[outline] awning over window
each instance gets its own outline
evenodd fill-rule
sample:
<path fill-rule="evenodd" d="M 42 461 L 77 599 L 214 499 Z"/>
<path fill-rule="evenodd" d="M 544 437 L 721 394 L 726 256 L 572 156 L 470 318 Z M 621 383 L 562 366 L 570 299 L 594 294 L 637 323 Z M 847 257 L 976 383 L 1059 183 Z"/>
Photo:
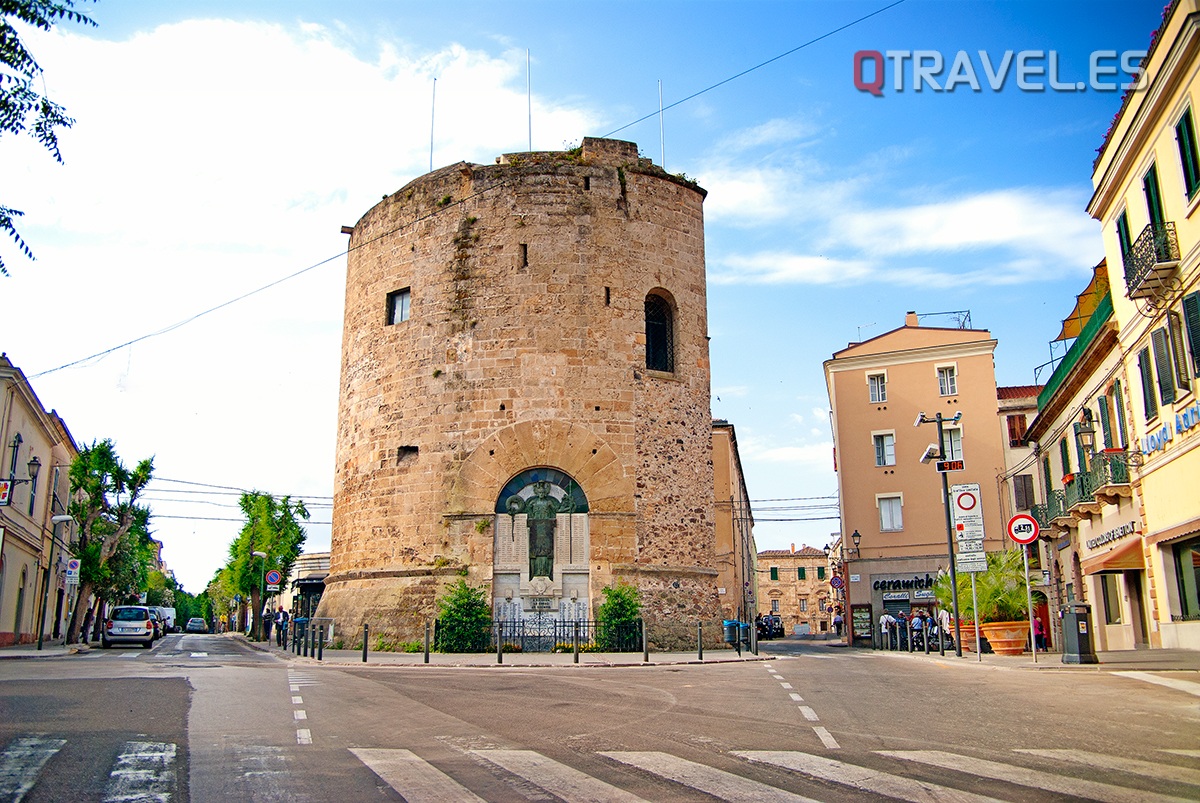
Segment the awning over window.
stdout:
<path fill-rule="evenodd" d="M 1143 543 L 1141 537 L 1130 537 L 1120 542 L 1106 553 L 1083 560 L 1081 565 L 1084 574 L 1092 574 L 1130 570 L 1146 570 L 1143 553 Z"/>
<path fill-rule="evenodd" d="M 1093 276 L 1085 290 L 1077 296 L 1077 301 L 1070 315 L 1064 320 L 1059 335 L 1055 338 L 1054 342 L 1077 338 L 1103 299 L 1109 292 L 1109 285 L 1106 267 L 1106 261 L 1102 260 L 1093 270 Z"/>

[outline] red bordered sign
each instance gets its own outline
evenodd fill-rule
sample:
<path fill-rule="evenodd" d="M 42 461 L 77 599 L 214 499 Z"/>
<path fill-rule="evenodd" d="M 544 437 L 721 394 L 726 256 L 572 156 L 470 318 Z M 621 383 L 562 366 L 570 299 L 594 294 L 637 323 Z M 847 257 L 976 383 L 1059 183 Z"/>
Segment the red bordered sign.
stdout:
<path fill-rule="evenodd" d="M 1031 514 L 1015 514 L 1008 522 L 1006 530 L 1010 538 L 1018 544 L 1030 544 L 1038 538 L 1040 531 L 1040 527 L 1036 519 Z"/>

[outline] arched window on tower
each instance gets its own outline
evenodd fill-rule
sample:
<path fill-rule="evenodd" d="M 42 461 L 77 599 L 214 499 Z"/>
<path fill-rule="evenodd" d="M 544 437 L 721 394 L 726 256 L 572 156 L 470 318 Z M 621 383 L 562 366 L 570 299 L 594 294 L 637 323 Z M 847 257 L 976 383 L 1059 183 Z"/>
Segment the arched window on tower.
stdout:
<path fill-rule="evenodd" d="M 645 299 L 646 348 L 646 365 L 648 369 L 670 373 L 674 371 L 674 340 L 673 311 L 667 299 L 657 294 L 650 294 Z"/>

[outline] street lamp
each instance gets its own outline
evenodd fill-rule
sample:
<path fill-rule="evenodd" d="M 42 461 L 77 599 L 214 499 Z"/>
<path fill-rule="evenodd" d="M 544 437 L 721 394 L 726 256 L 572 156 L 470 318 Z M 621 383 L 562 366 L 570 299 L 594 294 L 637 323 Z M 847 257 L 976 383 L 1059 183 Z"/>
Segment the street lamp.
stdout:
<path fill-rule="evenodd" d="M 957 581 L 957 571 L 954 541 L 954 532 L 951 517 L 950 499 L 948 485 L 947 472 L 941 471 L 947 539 L 949 558 L 953 614 L 955 623 L 955 652 L 957 657 L 962 658 L 961 635 L 961 626 L 959 620 L 959 611 Z M 939 455 L 939 459 L 946 460 L 943 422 L 957 423 L 963 415 L 958 411 L 951 419 L 944 419 L 940 411 L 935 418 L 929 419 L 924 412 L 919 412 L 913 426 L 936 423 Z M 927 458 L 922 458 L 922 462 L 927 462 Z M 925 454 L 929 456 L 929 449 Z"/>
<path fill-rule="evenodd" d="M 43 596 L 40 617 L 39 615 L 37 650 L 41 650 L 43 645 L 46 613 L 48 609 L 48 600 L 51 568 L 54 564 L 53 552 L 56 539 L 55 530 L 56 526 L 61 523 L 74 522 L 73 516 L 64 514 L 52 516 L 51 542 L 47 565 L 44 571 L 43 584 Z M 31 470 L 31 476 L 36 476 L 37 470 Z"/>
<path fill-rule="evenodd" d="M 856 556 L 860 555 L 859 548 L 862 536 L 856 528 L 851 535 L 853 546 L 851 553 Z"/>
<path fill-rule="evenodd" d="M 255 630 L 257 639 L 262 637 L 262 616 L 261 607 L 264 603 L 265 587 L 265 560 L 267 557 L 267 553 L 259 551 L 253 551 L 252 555 L 261 558 L 260 593 L 259 610 L 252 612 L 256 625 Z"/>

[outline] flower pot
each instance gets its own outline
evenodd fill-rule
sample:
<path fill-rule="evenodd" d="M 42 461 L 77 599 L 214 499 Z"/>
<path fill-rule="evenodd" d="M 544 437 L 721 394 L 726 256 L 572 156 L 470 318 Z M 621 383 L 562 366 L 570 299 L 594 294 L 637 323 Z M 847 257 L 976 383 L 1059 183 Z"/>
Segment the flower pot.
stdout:
<path fill-rule="evenodd" d="M 981 634 L 986 637 L 993 651 L 1000 655 L 1023 655 L 1029 636 L 1029 623 L 1024 621 L 1008 621 L 1006 622 L 989 622 L 980 624 Z"/>

